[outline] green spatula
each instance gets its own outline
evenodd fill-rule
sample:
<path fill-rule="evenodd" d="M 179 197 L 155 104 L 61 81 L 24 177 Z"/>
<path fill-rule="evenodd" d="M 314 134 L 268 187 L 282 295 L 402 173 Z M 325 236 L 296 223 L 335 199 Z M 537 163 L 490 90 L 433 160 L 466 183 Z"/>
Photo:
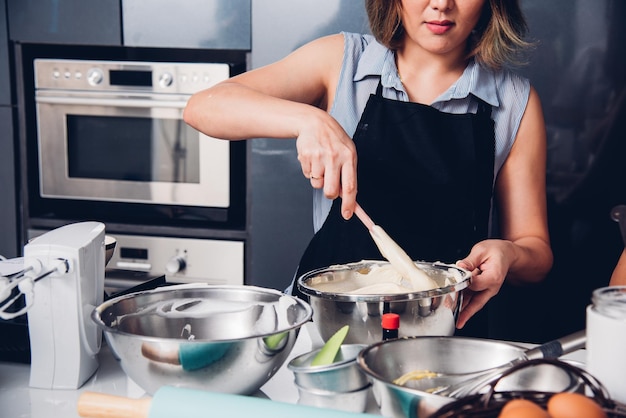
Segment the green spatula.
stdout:
<path fill-rule="evenodd" d="M 310 366 L 321 366 L 328 365 L 333 363 L 348 332 L 350 326 L 346 325 L 336 331 L 331 337 L 313 359 Z"/>

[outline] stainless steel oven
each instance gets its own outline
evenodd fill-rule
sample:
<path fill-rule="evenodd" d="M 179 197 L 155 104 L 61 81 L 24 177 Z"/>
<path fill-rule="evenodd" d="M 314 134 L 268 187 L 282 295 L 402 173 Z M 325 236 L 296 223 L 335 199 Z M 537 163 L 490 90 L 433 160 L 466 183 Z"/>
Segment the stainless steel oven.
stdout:
<path fill-rule="evenodd" d="M 160 63 L 117 61 L 95 61 L 36 59 L 35 64 L 35 92 L 39 156 L 39 172 L 40 195 L 45 198 L 140 203 L 155 205 L 174 205 L 228 208 L 230 204 L 229 142 L 207 137 L 185 124 L 182 119 L 182 112 L 190 94 L 230 77 L 229 64 Z"/>
<path fill-rule="evenodd" d="M 196 50 L 194 57 L 177 50 L 96 47 L 42 46 L 24 45 L 20 48 L 23 75 L 23 179 L 24 235 L 26 239 L 71 222 L 94 220 L 105 223 L 108 234 L 117 238 L 116 251 L 108 266 L 116 281 L 129 275 L 132 279 L 165 275 L 170 282 L 205 282 L 243 284 L 248 257 L 247 144 L 243 141 L 225 141 L 205 136 L 183 122 L 182 116 L 185 105 L 192 94 L 245 70 L 245 55 Z"/>

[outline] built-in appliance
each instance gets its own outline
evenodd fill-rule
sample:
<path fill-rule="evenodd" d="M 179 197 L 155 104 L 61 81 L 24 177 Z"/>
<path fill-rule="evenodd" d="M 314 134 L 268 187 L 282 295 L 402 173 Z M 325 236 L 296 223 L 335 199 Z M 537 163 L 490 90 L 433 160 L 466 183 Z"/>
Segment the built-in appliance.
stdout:
<path fill-rule="evenodd" d="M 183 122 L 181 112 L 191 94 L 228 78 L 230 74 L 228 63 L 208 64 L 75 60 L 35 59 L 35 93 L 39 155 L 39 195 L 44 198 L 210 207 L 227 209 L 230 205 L 229 142 L 207 137 Z"/>
<path fill-rule="evenodd" d="M 108 233 L 118 239 L 115 254 L 108 266 L 110 281 L 126 281 L 118 272 L 130 272 L 128 288 L 138 279 L 164 275 L 172 282 L 202 282 L 244 284 L 248 233 L 247 170 L 247 141 L 226 141 L 208 137 L 187 125 L 181 117 L 190 95 L 246 70 L 245 53 L 235 51 L 193 51 L 143 48 L 48 46 L 26 44 L 17 47 L 18 60 L 21 64 L 23 121 L 22 146 L 24 220 L 26 240 L 70 222 L 92 220 L 105 223 Z"/>

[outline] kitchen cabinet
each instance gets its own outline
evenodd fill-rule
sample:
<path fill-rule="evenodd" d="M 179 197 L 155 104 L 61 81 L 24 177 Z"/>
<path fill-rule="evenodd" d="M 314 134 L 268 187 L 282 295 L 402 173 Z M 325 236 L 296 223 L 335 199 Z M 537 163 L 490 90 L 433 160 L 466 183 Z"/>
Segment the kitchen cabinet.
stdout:
<path fill-rule="evenodd" d="M 0 255 L 8 258 L 12 258 L 18 255 L 17 235 L 18 225 L 16 199 L 14 154 L 13 127 L 13 109 L 9 106 L 0 106 L 0 200 Z"/>
<path fill-rule="evenodd" d="M 6 0 L 0 0 L 0 192 L 0 255 L 9 258 L 18 256 L 17 235 L 18 225 L 16 201 L 14 144 L 13 115 L 14 110 L 12 104 L 9 52 L 6 9 Z"/>
<path fill-rule="evenodd" d="M 33 43 L 87 45 L 123 45 L 135 47 L 166 47 L 241 50 L 249 50 L 251 42 L 251 0 L 189 0 L 174 3 L 168 0 L 100 0 L 8 0 L 8 7 L 10 39 L 14 41 Z"/>
<path fill-rule="evenodd" d="M 0 106 L 11 105 L 10 72 L 7 25 L 6 6 L 6 0 L 0 0 Z"/>
<path fill-rule="evenodd" d="M 135 47 L 168 47 L 239 50 L 250 50 L 251 42 L 251 0 L 187 0 L 175 3 L 169 0 L 122 0 L 122 20 L 124 45 Z"/>
<path fill-rule="evenodd" d="M 120 0 L 7 0 L 10 39 L 14 41 L 35 43 L 54 44 L 99 45 L 121 45 L 122 34 L 120 16 Z"/>

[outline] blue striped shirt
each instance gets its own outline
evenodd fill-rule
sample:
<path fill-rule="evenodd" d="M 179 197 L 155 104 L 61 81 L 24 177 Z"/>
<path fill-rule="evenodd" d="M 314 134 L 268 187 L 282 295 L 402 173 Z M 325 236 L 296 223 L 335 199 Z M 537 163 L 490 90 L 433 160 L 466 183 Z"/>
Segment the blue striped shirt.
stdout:
<path fill-rule="evenodd" d="M 492 71 L 471 60 L 461 77 L 430 105 L 441 111 L 449 113 L 477 113 L 478 102 L 472 95 L 478 97 L 492 106 L 492 118 L 495 124 L 495 151 L 494 180 L 507 157 L 514 142 L 529 97 L 530 85 L 528 80 L 506 70 Z M 352 136 L 370 95 L 375 92 L 380 79 L 383 88 L 382 95 L 387 98 L 408 102 L 408 96 L 399 77 L 393 52 L 380 44 L 370 35 L 344 33 L 344 54 L 343 63 L 334 101 L 330 113 L 341 125 L 348 135 Z M 324 197 L 322 190 L 314 189 L 313 204 L 314 230 L 317 232 L 322 225 L 330 209 L 332 201 Z"/>

